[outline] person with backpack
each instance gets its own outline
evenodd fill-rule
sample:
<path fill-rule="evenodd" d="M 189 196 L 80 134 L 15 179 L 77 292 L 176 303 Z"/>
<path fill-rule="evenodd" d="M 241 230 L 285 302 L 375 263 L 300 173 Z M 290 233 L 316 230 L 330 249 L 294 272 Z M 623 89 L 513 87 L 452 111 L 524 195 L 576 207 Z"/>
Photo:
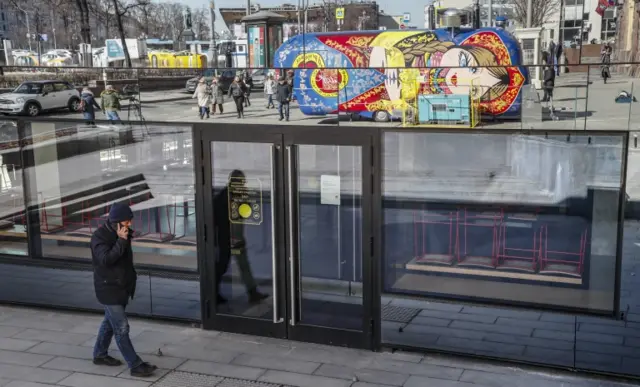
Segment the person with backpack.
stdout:
<path fill-rule="evenodd" d="M 96 109 L 101 109 L 100 105 L 96 102 L 94 95 L 88 87 L 86 87 L 82 90 L 80 103 L 79 110 L 83 112 L 84 119 L 86 120 L 87 125 L 95 127 L 95 123 Z"/>

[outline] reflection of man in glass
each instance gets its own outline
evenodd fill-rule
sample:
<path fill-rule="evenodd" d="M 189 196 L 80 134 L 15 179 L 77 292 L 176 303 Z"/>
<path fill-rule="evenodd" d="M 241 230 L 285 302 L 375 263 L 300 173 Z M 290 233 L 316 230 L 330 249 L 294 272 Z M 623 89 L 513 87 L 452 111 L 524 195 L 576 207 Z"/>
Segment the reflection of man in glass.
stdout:
<path fill-rule="evenodd" d="M 231 172 L 227 186 L 214 196 L 214 219 L 215 225 L 214 230 L 217 242 L 219 255 L 216 264 L 216 285 L 218 289 L 218 294 L 217 303 L 220 304 L 228 302 L 220 293 L 220 285 L 223 275 L 228 271 L 232 254 L 236 257 L 241 279 L 246 288 L 250 303 L 259 302 L 269 296 L 259 292 L 248 260 L 246 246 L 246 241 L 244 237 L 244 225 L 240 223 L 231 223 L 229 213 L 230 200 L 229 199 L 229 186 L 233 180 L 234 185 L 244 182 L 245 176 L 243 172 L 239 170 L 235 170 Z"/>

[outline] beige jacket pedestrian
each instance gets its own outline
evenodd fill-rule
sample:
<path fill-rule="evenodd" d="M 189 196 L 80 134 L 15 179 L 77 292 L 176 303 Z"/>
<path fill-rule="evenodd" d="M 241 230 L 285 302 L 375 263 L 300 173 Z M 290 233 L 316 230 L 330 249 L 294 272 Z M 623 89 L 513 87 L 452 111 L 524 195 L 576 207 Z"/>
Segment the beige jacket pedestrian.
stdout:
<path fill-rule="evenodd" d="M 197 97 L 199 107 L 208 107 L 211 102 L 211 95 L 206 84 L 202 83 L 200 83 L 197 87 L 192 97 L 192 99 L 196 99 Z"/>

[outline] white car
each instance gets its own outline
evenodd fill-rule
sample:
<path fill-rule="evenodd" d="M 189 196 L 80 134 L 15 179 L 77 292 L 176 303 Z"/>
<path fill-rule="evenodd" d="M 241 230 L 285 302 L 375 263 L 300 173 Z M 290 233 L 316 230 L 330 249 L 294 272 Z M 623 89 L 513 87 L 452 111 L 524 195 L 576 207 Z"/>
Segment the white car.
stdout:
<path fill-rule="evenodd" d="M 46 111 L 62 109 L 68 109 L 72 112 L 78 112 L 80 109 L 80 95 L 79 91 L 67 82 L 61 81 L 26 81 L 10 93 L 0 94 L 0 113 L 7 114 L 25 114 L 32 117 L 38 116 L 41 112 Z"/>

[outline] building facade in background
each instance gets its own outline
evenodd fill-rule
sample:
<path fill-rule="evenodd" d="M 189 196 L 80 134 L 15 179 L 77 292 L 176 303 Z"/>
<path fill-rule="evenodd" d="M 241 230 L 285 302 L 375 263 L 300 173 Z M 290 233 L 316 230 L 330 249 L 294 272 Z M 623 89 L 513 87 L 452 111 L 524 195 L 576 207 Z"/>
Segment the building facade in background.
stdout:
<path fill-rule="evenodd" d="M 335 17 L 337 3 L 329 3 L 318 5 L 310 5 L 306 12 L 307 31 L 314 32 L 344 30 L 378 30 L 380 26 L 379 16 L 380 12 L 378 4 L 374 1 L 364 1 L 362 2 L 353 2 L 339 5 L 346 10 L 343 23 L 339 26 Z M 301 32 L 305 21 L 305 10 L 297 11 L 297 6 L 292 4 L 285 4 L 274 7 L 262 7 L 258 4 L 254 4 L 252 12 L 257 12 L 262 10 L 276 13 L 285 17 L 283 32 L 286 39 Z M 232 34 L 238 38 L 246 38 L 246 32 L 241 21 L 246 14 L 246 8 L 242 7 L 219 8 L 220 13 L 226 25 Z"/>

